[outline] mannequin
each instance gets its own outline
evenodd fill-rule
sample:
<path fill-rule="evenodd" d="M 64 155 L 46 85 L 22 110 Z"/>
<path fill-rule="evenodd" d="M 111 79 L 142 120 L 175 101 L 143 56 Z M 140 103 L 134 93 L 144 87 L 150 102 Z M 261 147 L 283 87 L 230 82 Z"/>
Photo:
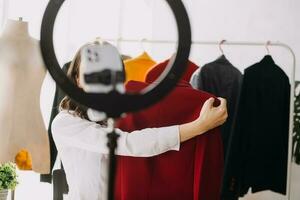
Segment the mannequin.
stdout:
<path fill-rule="evenodd" d="M 39 41 L 31 37 L 28 32 L 28 22 L 23 22 L 21 18 L 20 21 L 8 20 L 0 37 L 0 98 L 1 96 L 0 106 L 0 163 L 9 162 L 15 162 L 17 155 L 21 150 L 29 153 L 29 159 L 32 159 L 32 170 L 39 173 L 49 173 L 50 163 L 49 142 L 46 129 L 43 120 L 40 108 L 40 92 L 42 83 L 45 76 L 46 72 L 40 51 Z"/>

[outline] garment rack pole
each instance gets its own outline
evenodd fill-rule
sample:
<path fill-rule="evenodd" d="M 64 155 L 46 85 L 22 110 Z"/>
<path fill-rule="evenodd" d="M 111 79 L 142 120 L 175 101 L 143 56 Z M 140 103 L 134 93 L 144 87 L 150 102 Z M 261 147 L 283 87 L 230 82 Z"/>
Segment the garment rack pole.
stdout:
<path fill-rule="evenodd" d="M 268 46 L 279 47 L 283 48 L 289 51 L 292 56 L 293 61 L 292 64 L 292 73 L 290 78 L 291 86 L 290 110 L 289 129 L 289 138 L 288 161 L 287 184 L 287 200 L 292 200 L 291 197 L 291 182 L 292 160 L 293 128 L 294 125 L 293 120 L 294 115 L 295 87 L 296 60 L 296 56 L 292 48 L 288 45 L 284 43 L 278 42 L 268 42 Z M 164 44 L 176 44 L 177 42 L 178 41 L 166 40 L 153 40 L 143 39 L 139 40 L 133 39 L 127 39 L 120 38 L 116 39 L 105 39 L 106 41 L 110 41 L 117 42 L 117 44 L 124 43 L 143 43 Z M 266 46 L 267 42 L 257 42 L 237 41 L 226 41 L 222 43 L 222 46 Z M 220 45 L 220 41 L 192 41 L 192 45 Z"/>

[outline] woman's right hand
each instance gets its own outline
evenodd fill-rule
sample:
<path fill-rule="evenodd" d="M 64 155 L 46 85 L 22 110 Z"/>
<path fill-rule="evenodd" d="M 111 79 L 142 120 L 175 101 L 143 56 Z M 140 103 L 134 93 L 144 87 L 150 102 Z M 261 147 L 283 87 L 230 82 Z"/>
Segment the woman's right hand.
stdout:
<path fill-rule="evenodd" d="M 214 107 L 214 104 L 213 106 L 215 99 L 213 98 L 209 98 L 204 104 L 200 113 L 200 115 L 198 119 L 194 122 L 197 124 L 200 131 L 202 130 L 203 131 L 204 130 L 205 132 L 220 126 L 225 123 L 228 117 L 227 106 L 227 102 L 226 100 L 222 98 L 217 98 L 220 100 L 220 104 L 218 107 Z"/>
<path fill-rule="evenodd" d="M 227 119 L 228 115 L 227 110 L 227 104 L 226 100 L 222 98 L 217 98 L 220 100 L 220 104 L 218 107 L 214 107 L 214 103 L 215 99 L 213 98 L 209 98 L 204 104 L 200 113 L 200 116 L 195 121 L 185 124 L 179 126 L 180 134 L 180 141 L 183 142 L 190 139 L 194 137 L 202 134 L 225 123 Z"/>

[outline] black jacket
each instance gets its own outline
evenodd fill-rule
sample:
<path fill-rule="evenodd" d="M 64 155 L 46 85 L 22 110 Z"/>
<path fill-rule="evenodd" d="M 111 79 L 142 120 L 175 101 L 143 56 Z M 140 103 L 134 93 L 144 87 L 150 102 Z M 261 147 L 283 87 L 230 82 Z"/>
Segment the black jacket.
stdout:
<path fill-rule="evenodd" d="M 229 146 L 228 158 L 226 163 L 222 199 L 230 200 L 235 199 L 246 194 L 251 186 L 253 193 L 265 190 L 271 190 L 279 193 L 286 194 L 286 188 L 288 148 L 289 124 L 290 86 L 289 79 L 282 69 L 275 64 L 271 56 L 265 56 L 262 61 L 253 65 L 245 70 L 237 117 L 234 130 Z"/>
<path fill-rule="evenodd" d="M 53 199 L 56 200 L 62 200 L 63 198 L 63 194 L 67 194 L 68 192 L 68 186 L 64 170 L 63 168 L 61 169 L 55 170 L 52 176 L 52 173 L 48 174 L 44 174 L 40 176 L 40 180 L 41 182 L 45 182 L 52 183 L 52 178 L 53 180 Z M 52 136 L 52 131 L 51 126 L 52 122 L 58 113 L 59 111 L 59 107 L 60 103 L 65 96 L 65 93 L 56 85 L 55 95 L 54 97 L 52 109 L 48 129 L 48 133 L 50 145 L 51 170 L 51 172 L 53 168 L 57 157 L 57 149 Z M 66 64 L 65 64 L 62 69 L 65 73 L 67 73 L 70 63 L 70 62 Z"/>
<path fill-rule="evenodd" d="M 294 108 L 294 122 L 293 139 L 293 158 L 296 164 L 300 165 L 300 89 L 300 82 L 296 80 L 295 85 L 295 91 L 296 89 Z"/>
<path fill-rule="evenodd" d="M 205 91 L 219 97 L 223 97 L 227 100 L 228 114 L 228 118 L 226 123 L 222 127 L 221 131 L 224 149 L 224 155 L 226 155 L 227 150 L 228 146 L 228 142 L 232 128 L 232 125 L 235 119 L 238 98 L 241 86 L 242 78 L 242 73 L 229 62 L 224 55 L 223 55 L 216 60 L 203 66 L 202 68 L 195 72 L 191 80 L 191 83 L 194 88 Z"/>

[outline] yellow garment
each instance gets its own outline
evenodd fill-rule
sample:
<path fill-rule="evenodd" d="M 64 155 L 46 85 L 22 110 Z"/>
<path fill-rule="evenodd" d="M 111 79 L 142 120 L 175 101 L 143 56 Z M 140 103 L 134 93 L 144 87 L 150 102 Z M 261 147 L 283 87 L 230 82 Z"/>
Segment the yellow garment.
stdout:
<path fill-rule="evenodd" d="M 124 63 L 125 67 L 126 77 L 126 83 L 131 80 L 145 82 L 145 78 L 148 71 L 150 69 L 157 64 L 156 63 L 145 51 L 143 54 L 133 59 L 126 60 Z"/>
<path fill-rule="evenodd" d="M 32 159 L 30 154 L 27 150 L 23 149 L 16 155 L 15 160 L 15 162 L 19 169 L 22 170 L 32 170 Z"/>

